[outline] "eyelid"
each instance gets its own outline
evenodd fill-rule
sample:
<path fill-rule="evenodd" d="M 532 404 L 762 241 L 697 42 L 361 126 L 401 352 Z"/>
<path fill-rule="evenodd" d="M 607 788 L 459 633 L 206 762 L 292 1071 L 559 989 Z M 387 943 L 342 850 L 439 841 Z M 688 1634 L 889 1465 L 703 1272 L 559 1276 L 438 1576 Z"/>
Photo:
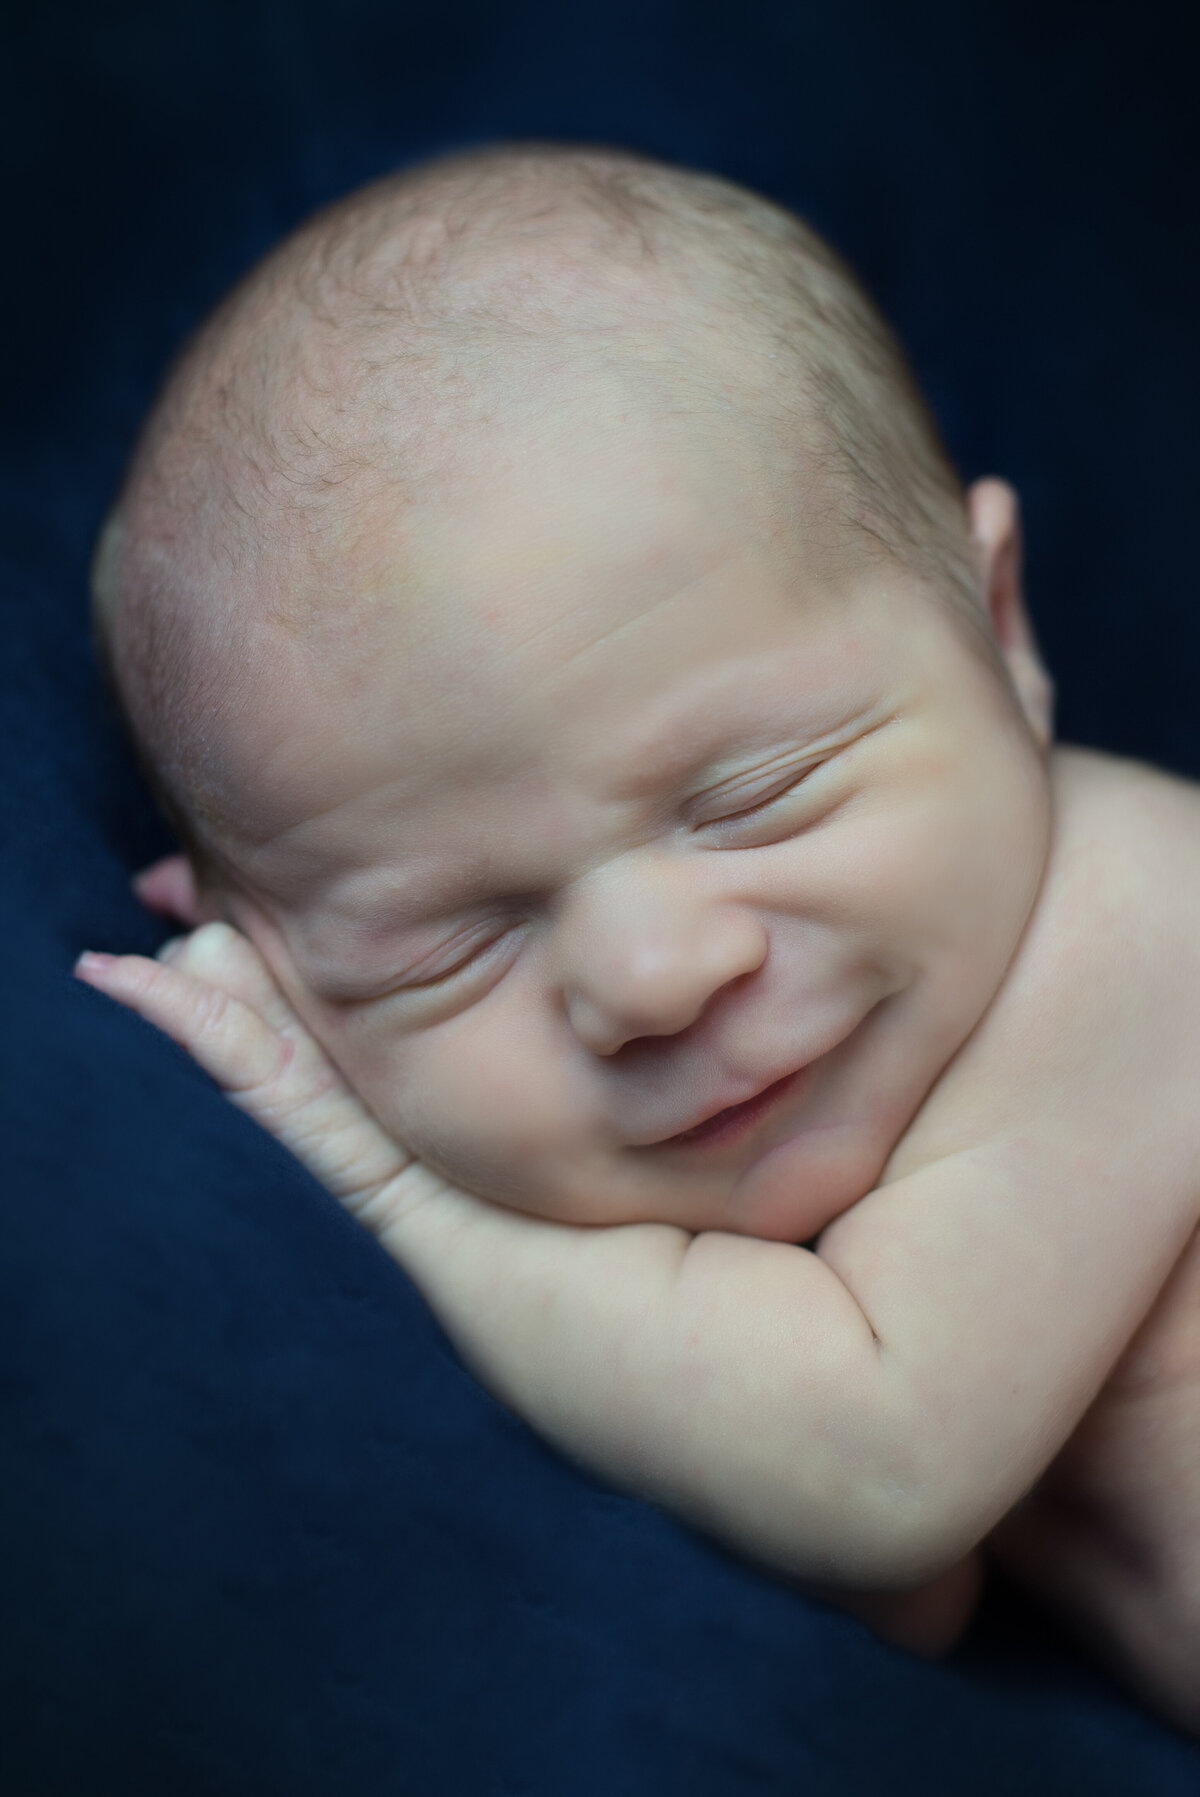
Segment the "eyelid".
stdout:
<path fill-rule="evenodd" d="M 708 815 L 692 816 L 693 827 L 706 828 L 749 816 L 788 794 L 830 758 L 830 750 L 819 757 L 808 757 L 801 765 L 794 762 L 770 777 L 761 779 L 758 784 L 738 789 L 734 783 L 722 792 L 707 794 L 700 809 Z M 697 806 L 689 808 L 695 813 Z"/>
<path fill-rule="evenodd" d="M 359 996 L 357 1003 L 368 1005 L 408 998 L 416 1003 L 425 995 L 436 995 L 443 991 L 452 992 L 459 980 L 491 978 L 493 984 L 507 972 L 509 963 L 516 955 L 531 920 L 523 917 L 505 920 L 494 919 L 460 932 L 412 967 L 380 985 L 377 990 Z M 497 961 L 504 961 L 497 970 Z"/>
<path fill-rule="evenodd" d="M 422 990 L 443 984 L 465 970 L 508 936 L 519 926 L 520 920 L 493 918 L 465 927 L 399 976 L 389 989 L 393 991 Z"/>
<path fill-rule="evenodd" d="M 691 827 L 711 830 L 724 824 L 735 825 L 784 798 L 831 763 L 853 753 L 863 742 L 899 719 L 900 714 L 891 703 L 871 708 L 843 727 L 799 750 L 793 745 L 757 768 L 746 770 L 693 799 L 687 807 Z"/>

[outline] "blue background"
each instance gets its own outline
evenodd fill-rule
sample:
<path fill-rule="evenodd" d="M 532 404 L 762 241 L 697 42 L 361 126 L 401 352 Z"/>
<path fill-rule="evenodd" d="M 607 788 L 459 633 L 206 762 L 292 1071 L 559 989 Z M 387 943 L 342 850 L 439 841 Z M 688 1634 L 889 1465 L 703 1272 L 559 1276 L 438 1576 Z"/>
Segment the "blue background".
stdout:
<path fill-rule="evenodd" d="M 152 949 L 160 934 L 129 897 L 128 873 L 167 845 L 97 686 L 84 615 L 86 559 L 165 360 L 234 277 L 312 206 L 414 156 L 499 136 L 620 142 L 737 178 L 805 212 L 856 265 L 902 334 L 964 476 L 997 471 L 1023 493 L 1033 618 L 1059 686 L 1059 735 L 1200 774 L 1200 628 L 1196 605 L 1198 144 L 1184 7 L 862 1 L 423 6 L 364 0 L 213 0 L 208 4 L 44 0 L 0 13 L 6 272 L 0 293 L 7 385 L 0 444 L 2 1066 L 5 1143 L 0 1255 L 0 1789 L 6 1797 L 627 1796 L 646 1794 L 1195 1793 L 1200 1751 L 1145 1714 L 1025 1601 L 998 1585 L 964 1647 L 944 1666 L 919 1664 L 729 1557 L 648 1506 L 615 1496 L 557 1459 L 467 1377 L 400 1271 L 167 1043 L 68 975 L 80 947 Z"/>

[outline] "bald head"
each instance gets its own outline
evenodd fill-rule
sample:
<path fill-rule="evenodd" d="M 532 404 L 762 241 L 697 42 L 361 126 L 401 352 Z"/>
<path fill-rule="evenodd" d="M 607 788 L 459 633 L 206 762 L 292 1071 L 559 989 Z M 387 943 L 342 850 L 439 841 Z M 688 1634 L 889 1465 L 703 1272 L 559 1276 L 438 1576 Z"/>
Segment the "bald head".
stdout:
<path fill-rule="evenodd" d="M 216 849 L 228 828 L 229 751 L 242 720 L 286 699 L 367 627 L 372 604 L 395 604 L 404 579 L 381 588 L 361 575 L 361 547 L 384 512 L 395 530 L 503 450 L 512 421 L 550 420 L 581 395 L 603 389 L 615 402 L 580 412 L 587 426 L 619 432 L 623 418 L 648 419 L 689 447 L 762 463 L 767 526 L 814 528 L 823 513 L 871 553 L 911 566 L 966 612 L 974 603 L 974 575 L 959 487 L 893 337 L 839 259 L 794 216 L 730 183 L 616 151 L 527 145 L 441 158 L 370 186 L 314 217 L 266 258 L 205 324 L 175 365 L 144 431 L 96 559 L 98 630 L 116 689 L 160 794 L 195 853 Z"/>

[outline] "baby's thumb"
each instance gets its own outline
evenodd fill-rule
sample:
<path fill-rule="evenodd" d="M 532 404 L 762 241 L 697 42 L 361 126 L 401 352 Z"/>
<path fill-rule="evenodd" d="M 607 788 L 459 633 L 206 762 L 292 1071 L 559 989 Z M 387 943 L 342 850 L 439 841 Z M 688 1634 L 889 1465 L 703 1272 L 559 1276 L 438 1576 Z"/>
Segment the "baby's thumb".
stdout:
<path fill-rule="evenodd" d="M 358 1213 L 409 1164 L 410 1157 L 386 1135 L 291 1009 L 251 944 L 224 924 L 211 924 L 168 946 L 164 962 L 138 956 L 82 955 L 76 966 L 78 977 L 130 1008 L 181 1045 L 233 1100 L 289 1149 L 338 1198 Z"/>
<path fill-rule="evenodd" d="M 183 1047 L 232 1098 L 274 1083 L 290 1055 L 288 1043 L 255 1009 L 220 986 L 185 969 L 173 943 L 164 962 L 134 955 L 116 956 L 89 951 L 80 956 L 74 971 L 80 979 L 131 1009 Z"/>

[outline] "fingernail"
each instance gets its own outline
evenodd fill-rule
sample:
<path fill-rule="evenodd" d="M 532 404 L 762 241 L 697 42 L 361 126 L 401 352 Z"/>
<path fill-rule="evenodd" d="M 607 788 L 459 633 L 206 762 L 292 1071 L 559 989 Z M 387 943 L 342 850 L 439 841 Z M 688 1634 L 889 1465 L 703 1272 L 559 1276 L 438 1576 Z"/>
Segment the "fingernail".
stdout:
<path fill-rule="evenodd" d="M 155 958 L 161 963 L 169 963 L 183 948 L 187 939 L 182 936 L 176 936 L 165 941 L 156 952 Z"/>
<path fill-rule="evenodd" d="M 74 970 L 77 974 L 86 974 L 90 972 L 100 972 L 113 964 L 118 957 L 108 953 L 92 951 L 86 951 L 78 957 Z"/>

